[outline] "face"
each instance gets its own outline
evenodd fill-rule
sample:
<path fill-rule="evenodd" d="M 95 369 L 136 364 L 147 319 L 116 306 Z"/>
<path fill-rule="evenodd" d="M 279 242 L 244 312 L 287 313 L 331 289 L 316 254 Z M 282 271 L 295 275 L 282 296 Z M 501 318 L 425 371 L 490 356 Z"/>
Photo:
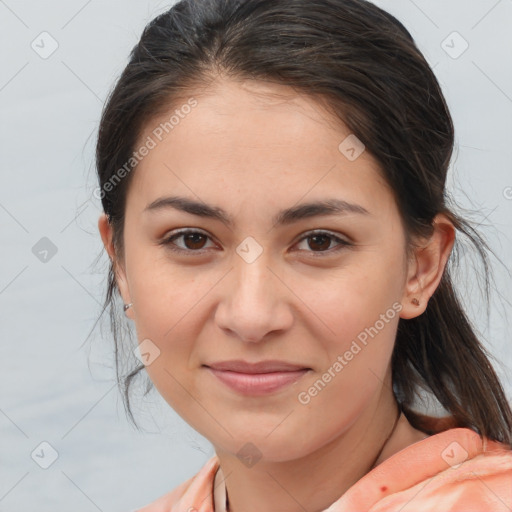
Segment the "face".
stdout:
<path fill-rule="evenodd" d="M 193 96 L 197 103 L 191 109 L 174 105 L 169 113 L 147 124 L 138 147 L 150 137 L 157 143 L 139 163 L 127 195 L 124 240 L 126 254 L 117 280 L 124 300 L 134 304 L 127 314 L 134 320 L 138 339 L 149 351 L 147 370 L 158 391 L 179 415 L 217 447 L 235 453 L 247 442 L 255 444 L 268 460 L 290 460 L 317 449 L 344 432 L 374 401 L 389 368 L 407 275 L 403 226 L 392 193 L 380 176 L 376 160 L 365 150 L 360 156 L 347 150 L 350 130 L 332 118 L 309 97 L 299 96 L 286 87 L 254 81 L 241 83 L 222 81 L 205 93 Z M 294 373 L 288 384 L 275 388 L 234 389 L 206 366 L 216 362 L 241 359 L 251 363 L 277 359 L 309 370 Z M 230 221 L 183 210 L 178 205 L 147 208 L 157 200 L 176 195 L 223 213 Z M 345 208 L 337 212 L 300 208 L 303 204 L 338 200 Z M 160 142 L 157 136 L 176 108 L 181 112 L 179 120 Z M 287 375 L 280 373 L 272 382 L 285 382 Z M 256 379 L 248 377 L 244 382 L 248 385 Z"/>

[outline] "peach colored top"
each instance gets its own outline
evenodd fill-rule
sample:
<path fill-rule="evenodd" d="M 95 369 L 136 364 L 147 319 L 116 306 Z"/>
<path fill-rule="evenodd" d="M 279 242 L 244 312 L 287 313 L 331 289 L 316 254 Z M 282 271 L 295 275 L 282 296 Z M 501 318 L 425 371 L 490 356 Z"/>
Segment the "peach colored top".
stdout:
<path fill-rule="evenodd" d="M 426 438 L 410 445 L 386 459 L 349 488 L 340 498 L 329 506 L 325 512 L 512 512 L 512 450 L 506 445 L 480 437 L 476 432 L 466 428 L 453 428 Z M 226 512 L 226 489 L 218 458 L 214 454 L 198 473 L 178 486 L 172 491 L 136 512 Z"/>

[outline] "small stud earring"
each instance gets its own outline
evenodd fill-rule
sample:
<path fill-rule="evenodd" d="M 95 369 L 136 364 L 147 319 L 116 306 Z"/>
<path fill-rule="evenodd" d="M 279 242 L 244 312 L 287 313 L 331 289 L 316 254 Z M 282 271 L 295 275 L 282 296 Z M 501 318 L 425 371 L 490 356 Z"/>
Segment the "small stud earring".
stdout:
<path fill-rule="evenodd" d="M 420 304 L 419 300 L 417 298 L 413 298 L 411 301 L 411 303 L 415 305 L 415 306 L 419 306 Z"/>
<path fill-rule="evenodd" d="M 130 308 L 133 304 L 131 303 L 127 304 L 124 304 L 123 308 L 124 310 L 125 311 Z"/>

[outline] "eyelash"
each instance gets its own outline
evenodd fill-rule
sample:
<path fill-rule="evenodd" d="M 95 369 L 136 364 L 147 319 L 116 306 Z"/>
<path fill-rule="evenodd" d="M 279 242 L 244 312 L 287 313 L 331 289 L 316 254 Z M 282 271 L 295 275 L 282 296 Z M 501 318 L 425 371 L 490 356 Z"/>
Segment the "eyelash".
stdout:
<path fill-rule="evenodd" d="M 299 243 L 312 237 L 320 235 L 328 237 L 341 245 L 334 249 L 329 249 L 322 251 L 304 251 L 309 252 L 315 257 L 324 257 L 324 255 L 331 255 L 338 252 L 344 248 L 352 246 L 354 244 L 342 239 L 328 231 L 315 230 L 307 233 L 296 243 Z M 190 250 L 192 249 L 183 249 L 176 246 L 173 242 L 176 239 L 191 234 L 199 234 L 204 236 L 210 238 L 207 234 L 201 231 L 193 229 L 185 229 L 176 233 L 175 233 L 161 241 L 160 245 L 165 246 L 174 252 L 183 254 L 186 253 L 194 253 L 194 255 L 201 255 L 209 249 Z"/>

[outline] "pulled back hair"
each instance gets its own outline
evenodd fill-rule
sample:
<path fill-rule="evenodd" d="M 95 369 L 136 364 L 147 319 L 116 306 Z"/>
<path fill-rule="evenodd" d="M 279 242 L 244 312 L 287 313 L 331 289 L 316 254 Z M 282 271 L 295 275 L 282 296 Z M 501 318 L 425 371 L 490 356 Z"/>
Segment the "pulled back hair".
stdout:
<path fill-rule="evenodd" d="M 462 238 L 475 248 L 483 264 L 487 300 L 489 296 L 489 268 L 486 242 L 469 221 L 454 211 L 445 184 L 454 145 L 454 126 L 438 81 L 407 29 L 394 17 L 366 0 L 182 0 L 147 24 L 102 111 L 96 150 L 96 162 L 103 208 L 112 227 L 117 259 L 123 260 L 123 233 L 126 196 L 137 165 L 113 186 L 108 186 L 117 171 L 130 160 L 143 129 L 154 117 L 170 110 L 172 105 L 222 76 L 234 80 L 263 80 L 287 86 L 320 102 L 355 134 L 379 163 L 381 173 L 392 189 L 405 229 L 408 254 L 412 254 L 415 239 L 432 235 L 434 216 L 445 214 L 458 230 L 455 245 L 440 282 L 424 313 L 413 319 L 400 319 L 391 363 L 394 393 L 412 426 L 430 434 L 452 427 L 467 427 L 486 437 L 512 445 L 512 411 L 488 355 L 464 311 L 451 279 L 456 266 Z M 127 365 L 123 355 L 124 342 L 115 299 L 120 297 L 115 277 L 115 262 L 111 262 L 102 314 L 110 307 L 110 321 L 115 345 L 116 375 L 123 392 L 124 405 L 131 420 L 137 427 L 130 405 L 130 387 L 144 365 Z M 444 422 L 434 422 L 432 418 L 413 409 L 420 390 L 428 390 L 449 414 Z"/>

